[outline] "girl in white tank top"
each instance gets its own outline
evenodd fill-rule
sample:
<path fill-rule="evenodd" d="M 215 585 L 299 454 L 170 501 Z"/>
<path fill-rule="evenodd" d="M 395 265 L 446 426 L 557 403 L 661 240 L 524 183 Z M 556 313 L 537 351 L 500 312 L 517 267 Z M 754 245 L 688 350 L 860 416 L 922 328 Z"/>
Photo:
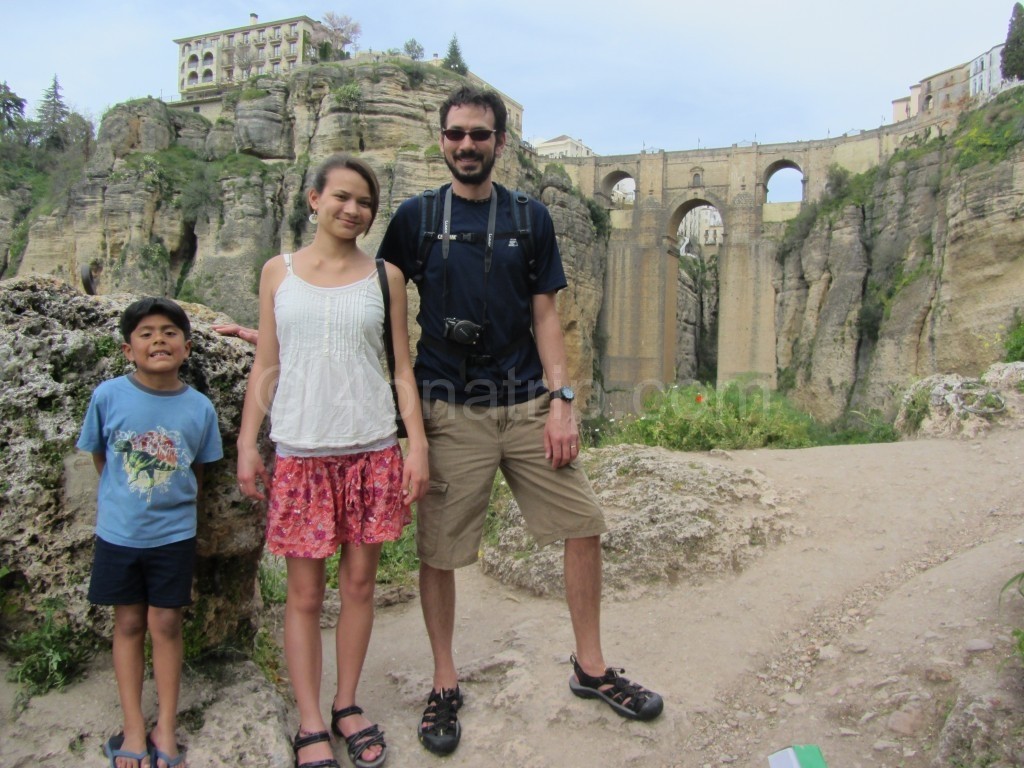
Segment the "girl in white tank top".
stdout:
<path fill-rule="evenodd" d="M 260 321 L 255 359 L 247 387 L 238 442 L 238 480 L 241 491 L 251 499 L 268 500 L 267 550 L 287 558 L 288 592 L 285 613 L 285 654 L 301 722 L 293 744 L 297 765 L 335 766 L 325 719 L 319 709 L 321 660 L 320 617 L 325 586 L 325 559 L 340 548 L 339 585 L 342 606 L 337 625 L 337 691 L 332 705 L 331 730 L 345 742 L 356 768 L 375 768 L 383 764 L 388 750 L 381 729 L 366 718 L 354 699 L 373 624 L 373 589 L 382 543 L 397 539 L 411 519 L 410 505 L 428 489 L 427 447 L 409 353 L 405 280 L 399 268 L 387 264 L 398 405 L 409 435 L 404 461 L 396 437 L 394 401 L 382 363 L 384 306 L 375 261 L 358 247 L 356 239 L 370 228 L 379 206 L 379 186 L 370 166 L 355 158 L 336 154 L 318 169 L 307 197 L 317 231 L 311 244 L 293 253 L 275 257 L 264 264 L 260 284 Z M 258 450 L 258 434 L 268 411 L 277 455 L 272 480 Z"/>

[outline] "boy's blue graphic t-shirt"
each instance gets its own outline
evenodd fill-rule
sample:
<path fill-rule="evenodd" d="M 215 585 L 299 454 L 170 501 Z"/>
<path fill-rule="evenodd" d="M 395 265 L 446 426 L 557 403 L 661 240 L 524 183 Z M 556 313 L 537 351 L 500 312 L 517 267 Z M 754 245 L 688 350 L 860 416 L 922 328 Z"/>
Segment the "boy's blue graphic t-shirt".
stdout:
<path fill-rule="evenodd" d="M 99 485 L 96 532 L 103 540 L 116 545 L 144 548 L 161 546 L 196 536 L 197 481 L 192 468 L 193 463 L 205 464 L 223 458 L 222 445 L 215 410 L 207 397 L 187 385 L 174 393 L 148 389 L 127 375 L 100 383 L 92 395 L 77 447 L 91 453 L 103 453 L 106 459 Z"/>

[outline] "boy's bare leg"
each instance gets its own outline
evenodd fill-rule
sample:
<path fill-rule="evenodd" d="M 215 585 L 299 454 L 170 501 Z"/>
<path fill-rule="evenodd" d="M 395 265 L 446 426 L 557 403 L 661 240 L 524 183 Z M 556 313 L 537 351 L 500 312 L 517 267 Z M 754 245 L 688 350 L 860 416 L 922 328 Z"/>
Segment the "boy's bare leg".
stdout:
<path fill-rule="evenodd" d="M 176 721 L 179 698 L 183 659 L 182 608 L 149 607 L 149 626 L 153 651 L 153 668 L 158 700 L 158 719 L 152 735 L 153 742 L 163 753 L 172 758 L 177 756 Z M 166 768 L 165 762 L 159 759 L 153 768 Z"/>
<path fill-rule="evenodd" d="M 146 730 L 141 701 L 144 675 L 144 643 L 147 626 L 147 605 L 141 603 L 115 606 L 113 642 L 112 646 L 113 664 L 124 721 L 123 725 L 124 739 L 121 749 L 137 753 L 146 753 Z M 119 757 L 116 761 L 117 768 L 140 768 L 135 761 Z"/>

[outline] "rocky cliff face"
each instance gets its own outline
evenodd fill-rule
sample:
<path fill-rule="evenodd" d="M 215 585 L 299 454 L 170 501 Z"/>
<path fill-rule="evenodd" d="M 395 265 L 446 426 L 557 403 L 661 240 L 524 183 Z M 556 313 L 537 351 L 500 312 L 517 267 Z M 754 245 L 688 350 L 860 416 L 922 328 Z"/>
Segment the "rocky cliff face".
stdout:
<path fill-rule="evenodd" d="M 775 274 L 779 377 L 796 401 L 820 419 L 833 420 L 849 408 L 864 411 L 877 409 L 892 417 L 900 395 L 911 382 L 934 373 L 976 375 L 1002 356 L 1002 337 L 1024 305 L 1024 230 L 1021 220 L 1021 200 L 1024 193 L 1024 153 L 1017 151 L 1000 162 L 982 162 L 962 168 L 956 160 L 964 145 L 953 140 L 932 143 L 930 151 L 909 152 L 876 170 L 866 199 L 819 217 L 801 246 L 783 255 Z"/>
<path fill-rule="evenodd" d="M 18 274 L 53 274 L 78 287 L 83 269 L 91 273 L 98 293 L 157 293 L 204 304 L 247 324 L 256 323 L 258 274 L 264 260 L 277 253 L 296 249 L 311 239 L 305 193 L 317 163 L 338 150 L 357 153 L 374 167 L 382 183 L 382 204 L 378 219 L 362 246 L 375 253 L 391 212 L 406 198 L 447 181 L 449 174 L 437 148 L 439 104 L 462 79 L 439 68 L 344 62 L 307 67 L 284 81 L 261 79 L 256 87 L 226 96 L 222 114 L 214 124 L 196 114 L 174 111 L 153 98 L 118 105 L 105 115 L 84 180 L 75 186 L 68 205 L 33 221 Z M 519 146 L 518 138 L 510 133 L 508 149 L 495 168 L 497 181 L 541 197 L 553 212 L 571 288 L 560 300 L 575 379 L 591 380 L 593 340 L 603 281 L 603 249 L 595 240 L 587 209 L 562 185 L 547 187 Z M 0 251 L 6 253 L 13 228 L 12 201 L 0 200 Z"/>

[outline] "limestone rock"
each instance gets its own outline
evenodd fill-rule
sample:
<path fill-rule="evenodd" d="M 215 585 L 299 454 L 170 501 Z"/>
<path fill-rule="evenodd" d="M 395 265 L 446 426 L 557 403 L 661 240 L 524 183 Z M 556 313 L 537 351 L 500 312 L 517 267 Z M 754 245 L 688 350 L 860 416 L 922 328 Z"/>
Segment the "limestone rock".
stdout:
<path fill-rule="evenodd" d="M 822 420 L 833 420 L 849 408 L 893 415 L 910 381 L 937 373 L 971 376 L 995 362 L 1003 351 L 999 340 L 1018 306 L 1024 275 L 1018 205 L 1024 186 L 1024 153 L 1016 152 L 1005 161 L 959 169 L 950 142 L 927 154 L 885 166 L 877 172 L 867 203 L 819 218 L 801 247 L 783 255 L 775 277 L 778 368 L 792 378 L 791 398 Z"/>
<path fill-rule="evenodd" d="M 639 446 L 618 446 L 588 451 L 583 458 L 588 474 L 605 512 L 609 532 L 602 537 L 605 591 L 621 600 L 664 581 L 670 583 L 700 574 L 738 570 L 770 545 L 791 534 L 781 497 L 765 478 L 755 473 L 744 473 L 664 449 Z M 499 529 L 484 546 L 482 562 L 485 573 L 540 595 L 562 594 L 562 547 L 554 546 L 538 549 L 524 527 L 519 508 L 503 484 L 496 505 Z"/>
<path fill-rule="evenodd" d="M 895 428 L 904 434 L 916 436 L 975 438 L 999 425 L 1019 428 L 1024 425 L 1024 394 L 1018 386 L 1024 378 L 1024 362 L 994 364 L 979 379 L 950 374 L 925 377 L 909 386 L 902 398 L 895 422 Z"/>
<path fill-rule="evenodd" d="M 54 598 L 71 624 L 106 637 L 111 632 L 111 611 L 91 606 L 86 598 L 91 559 L 97 479 L 90 457 L 74 449 L 91 392 L 99 382 L 127 371 L 116 326 L 122 309 L 138 296 L 121 295 L 90 297 L 53 278 L 33 276 L 0 282 L 0 501 L 0 561 L 11 571 L 5 578 L 5 597 L 21 609 L 3 617 L 10 627 L 26 627 L 45 604 L 44 598 Z M 252 350 L 248 345 L 221 337 L 210 330 L 210 323 L 229 319 L 199 305 L 185 305 L 193 324 L 193 351 L 183 378 L 212 399 L 217 411 L 226 457 L 207 469 L 199 518 L 197 575 L 194 606 L 185 614 L 190 618 L 189 640 L 204 648 L 251 634 L 257 620 L 256 572 L 263 541 L 265 510 L 240 496 L 234 479 L 237 430 Z"/>

